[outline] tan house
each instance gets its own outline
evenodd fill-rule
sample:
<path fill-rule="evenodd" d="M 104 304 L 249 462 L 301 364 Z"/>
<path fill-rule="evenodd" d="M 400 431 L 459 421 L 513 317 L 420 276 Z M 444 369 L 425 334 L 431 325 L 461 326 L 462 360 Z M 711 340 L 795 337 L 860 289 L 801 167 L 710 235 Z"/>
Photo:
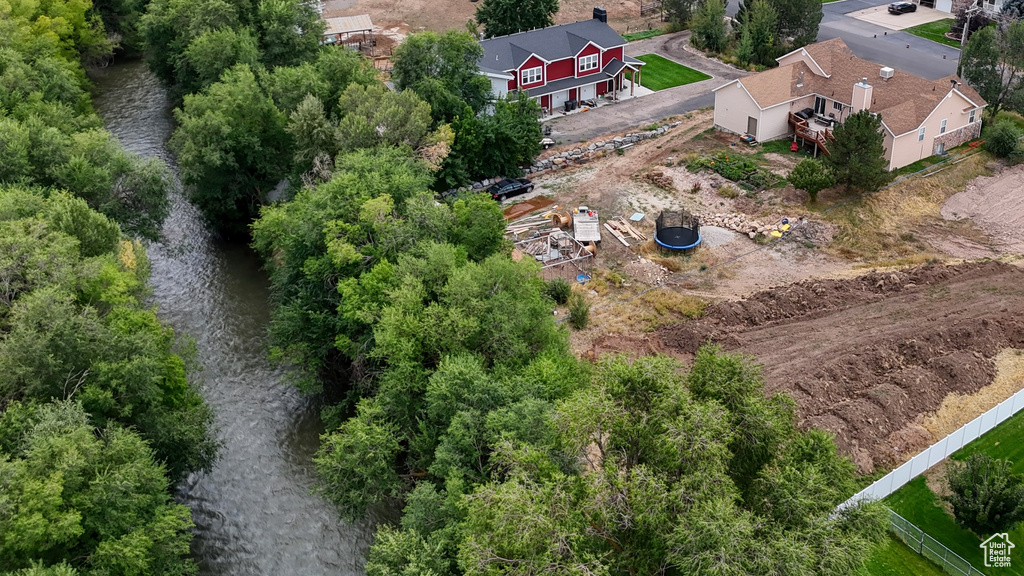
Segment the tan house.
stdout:
<path fill-rule="evenodd" d="M 827 154 L 833 126 L 844 121 L 849 115 L 865 108 L 881 116 L 885 138 L 884 143 L 890 171 L 978 138 L 981 130 L 981 111 L 987 104 L 976 91 L 954 76 L 932 81 L 885 67 L 856 57 L 840 38 L 803 47 L 778 58 L 779 67 L 733 81 L 715 89 L 715 127 L 728 132 L 747 134 L 762 142 L 790 137 L 814 144 L 822 153 Z"/>

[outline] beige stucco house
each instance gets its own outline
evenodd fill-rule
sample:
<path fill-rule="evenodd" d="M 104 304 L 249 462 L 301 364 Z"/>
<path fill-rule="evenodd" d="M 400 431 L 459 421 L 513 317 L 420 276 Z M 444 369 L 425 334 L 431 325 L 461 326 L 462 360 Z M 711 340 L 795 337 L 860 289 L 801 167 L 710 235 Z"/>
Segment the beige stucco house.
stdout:
<path fill-rule="evenodd" d="M 954 76 L 932 81 L 876 64 L 856 57 L 840 38 L 803 47 L 778 58 L 779 67 L 733 81 L 715 89 L 715 128 L 730 132 L 750 135 L 762 142 L 789 137 L 817 143 L 820 150 L 825 154 L 831 137 L 831 126 L 865 108 L 881 116 L 885 139 L 886 156 L 891 171 L 977 138 L 981 130 L 981 113 L 986 104 L 976 91 Z M 796 113 L 809 109 L 810 113 L 806 119 Z"/>

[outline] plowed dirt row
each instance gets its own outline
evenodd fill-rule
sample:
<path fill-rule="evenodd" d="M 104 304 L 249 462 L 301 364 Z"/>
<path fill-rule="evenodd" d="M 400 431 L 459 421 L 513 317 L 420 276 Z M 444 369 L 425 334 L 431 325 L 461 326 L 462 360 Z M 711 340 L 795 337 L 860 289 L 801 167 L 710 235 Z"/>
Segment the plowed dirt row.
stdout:
<path fill-rule="evenodd" d="M 801 426 L 823 428 L 835 433 L 841 451 L 850 455 L 863 473 L 901 463 L 933 440 L 918 424 L 921 415 L 936 410 L 949 392 L 971 394 L 992 381 L 994 374 L 993 356 L 1004 347 L 1024 347 L 1024 269 L 995 261 L 952 266 L 932 265 L 899 272 L 873 273 L 852 279 L 807 281 L 757 293 L 744 300 L 715 304 L 697 321 L 662 328 L 657 335 L 661 349 L 690 354 L 707 341 L 717 342 L 727 349 L 753 355 L 763 366 L 768 391 L 784 391 L 795 399 Z"/>

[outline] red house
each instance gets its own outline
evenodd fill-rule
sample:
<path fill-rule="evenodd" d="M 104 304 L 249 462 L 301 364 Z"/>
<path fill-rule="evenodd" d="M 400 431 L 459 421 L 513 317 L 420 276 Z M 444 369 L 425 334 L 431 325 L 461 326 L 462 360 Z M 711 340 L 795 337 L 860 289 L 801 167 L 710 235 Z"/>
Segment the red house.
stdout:
<path fill-rule="evenodd" d="M 479 73 L 490 78 L 493 97 L 502 97 L 513 89 L 526 90 L 529 96 L 537 100 L 546 113 L 562 107 L 570 100 L 589 100 L 608 93 L 616 94 L 623 89 L 625 71 L 631 71 L 637 74 L 644 62 L 624 55 L 625 40 L 608 25 L 605 10 L 595 7 L 593 19 L 487 39 L 480 42 L 485 52 L 478 63 Z"/>

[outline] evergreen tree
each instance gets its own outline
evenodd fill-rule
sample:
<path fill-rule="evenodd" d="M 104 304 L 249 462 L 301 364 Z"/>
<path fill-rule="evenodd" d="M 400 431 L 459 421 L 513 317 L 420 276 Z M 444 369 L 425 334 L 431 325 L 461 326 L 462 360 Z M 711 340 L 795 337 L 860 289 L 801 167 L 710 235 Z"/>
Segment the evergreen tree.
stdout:
<path fill-rule="evenodd" d="M 854 189 L 866 191 L 875 191 L 890 180 L 890 175 L 887 170 L 888 162 L 885 157 L 884 136 L 882 132 L 881 118 L 867 110 L 863 110 L 848 117 L 846 121 L 835 128 L 833 132 L 836 141 L 828 143 L 829 154 L 823 158 L 823 162 L 835 177 L 837 184 L 843 185 L 847 191 Z"/>
<path fill-rule="evenodd" d="M 972 35 L 964 50 L 961 60 L 962 77 L 988 102 L 987 110 L 990 120 L 994 118 L 1002 108 L 1024 110 L 1024 20 L 1018 20 L 1006 26 L 1000 27 L 986 27 Z"/>
<path fill-rule="evenodd" d="M 709 52 L 720 53 L 726 49 L 728 40 L 726 30 L 725 18 L 726 14 L 726 5 L 724 0 L 705 0 L 698 9 L 693 20 L 691 42 L 698 48 Z"/>
<path fill-rule="evenodd" d="M 774 7 L 765 0 L 754 0 L 746 11 L 746 20 L 743 22 L 738 56 L 744 63 L 762 66 L 770 66 L 775 64 L 775 59 L 778 54 L 779 40 L 777 35 L 778 13 Z"/>
<path fill-rule="evenodd" d="M 553 16 L 558 10 L 558 0 L 483 0 L 475 14 L 475 20 L 484 27 L 484 32 L 487 37 L 502 36 L 518 32 L 547 27 L 554 24 Z"/>

